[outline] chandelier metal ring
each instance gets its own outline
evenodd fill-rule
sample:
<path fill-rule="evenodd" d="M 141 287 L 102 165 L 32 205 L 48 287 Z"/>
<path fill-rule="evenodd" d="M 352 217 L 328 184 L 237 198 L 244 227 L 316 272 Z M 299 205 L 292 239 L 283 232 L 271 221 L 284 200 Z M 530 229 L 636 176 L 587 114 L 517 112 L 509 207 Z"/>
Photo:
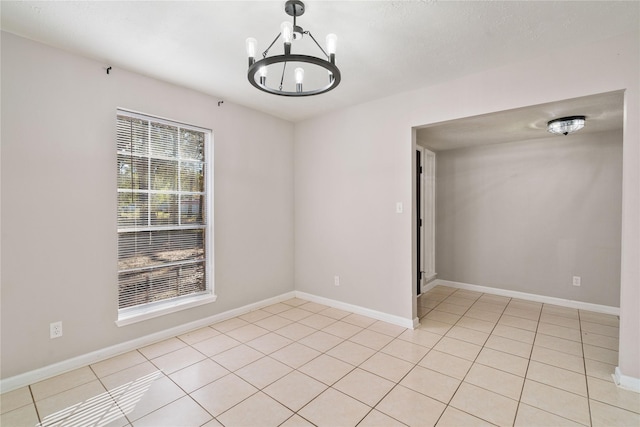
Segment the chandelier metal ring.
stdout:
<path fill-rule="evenodd" d="M 284 96 L 309 96 L 327 92 L 335 88 L 339 83 L 341 79 L 341 75 L 340 71 L 336 65 L 330 62 L 313 56 L 296 54 L 278 55 L 270 57 L 266 57 L 254 63 L 249 67 L 248 74 L 248 79 L 251 84 L 258 89 L 269 93 Z M 298 92 L 284 91 L 263 85 L 256 79 L 256 75 L 262 66 L 267 66 L 278 63 L 286 63 L 288 62 L 303 62 L 319 66 L 326 69 L 333 74 L 333 80 L 326 85 L 317 89 L 303 92 Z"/>

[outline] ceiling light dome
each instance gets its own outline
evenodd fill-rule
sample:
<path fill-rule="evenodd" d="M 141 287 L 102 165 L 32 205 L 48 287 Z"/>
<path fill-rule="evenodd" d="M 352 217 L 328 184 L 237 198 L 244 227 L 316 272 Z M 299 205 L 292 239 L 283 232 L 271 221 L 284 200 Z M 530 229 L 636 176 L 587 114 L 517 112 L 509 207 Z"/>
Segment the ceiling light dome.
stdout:
<path fill-rule="evenodd" d="M 575 132 L 581 129 L 585 126 L 585 116 L 569 116 L 571 117 L 566 117 L 552 120 L 548 122 L 547 129 L 550 132 L 559 135 L 567 135 Z"/>

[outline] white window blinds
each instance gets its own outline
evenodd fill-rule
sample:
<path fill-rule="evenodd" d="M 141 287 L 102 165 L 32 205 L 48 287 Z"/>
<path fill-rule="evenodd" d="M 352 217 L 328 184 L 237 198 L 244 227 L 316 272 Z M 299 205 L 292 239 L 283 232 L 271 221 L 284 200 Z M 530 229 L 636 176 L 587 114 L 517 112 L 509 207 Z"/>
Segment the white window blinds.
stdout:
<path fill-rule="evenodd" d="M 207 253 L 210 222 L 209 199 L 211 190 L 209 186 L 211 170 L 209 159 L 210 131 L 124 111 L 117 110 L 117 179 L 118 271 L 119 310 L 183 297 L 210 293 Z"/>

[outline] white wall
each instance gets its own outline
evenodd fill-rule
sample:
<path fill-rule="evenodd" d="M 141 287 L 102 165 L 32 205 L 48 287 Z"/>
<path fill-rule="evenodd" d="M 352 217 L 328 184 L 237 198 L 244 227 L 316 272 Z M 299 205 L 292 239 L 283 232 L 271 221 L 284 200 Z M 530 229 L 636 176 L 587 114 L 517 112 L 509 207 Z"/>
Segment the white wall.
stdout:
<path fill-rule="evenodd" d="M 215 98 L 114 68 L 108 76 L 102 64 L 2 32 L 2 306 L 2 379 L 12 376 L 293 290 L 293 124 L 226 102 L 219 107 Z M 118 106 L 212 129 L 214 138 L 215 264 L 215 303 L 119 328 L 114 323 L 117 317 L 117 274 L 115 117 Z M 63 320 L 64 337 L 50 341 L 49 322 Z"/>
<path fill-rule="evenodd" d="M 333 298 L 410 319 L 416 315 L 413 287 L 415 282 L 412 209 L 415 132 L 412 127 L 583 96 L 625 89 L 626 114 L 623 139 L 623 170 L 622 213 L 620 369 L 624 375 L 640 379 L 640 289 L 640 197 L 640 141 L 639 34 L 633 33 L 592 45 L 552 51 L 544 57 L 491 70 L 454 81 L 401 94 L 349 108 L 297 124 L 295 130 L 295 281 L 297 289 L 318 295 Z M 397 201 L 404 202 L 404 214 L 394 214 Z M 342 277 L 342 286 L 334 287 L 332 278 L 336 273 Z"/>
<path fill-rule="evenodd" d="M 596 304 L 619 308 L 620 296 L 620 256 L 622 189 L 622 130 L 613 132 L 578 133 L 565 137 L 552 136 L 547 138 L 442 151 L 438 152 L 437 176 L 436 265 L 439 279 L 485 286 Z M 581 276 L 581 287 L 572 286 L 572 276 Z"/>

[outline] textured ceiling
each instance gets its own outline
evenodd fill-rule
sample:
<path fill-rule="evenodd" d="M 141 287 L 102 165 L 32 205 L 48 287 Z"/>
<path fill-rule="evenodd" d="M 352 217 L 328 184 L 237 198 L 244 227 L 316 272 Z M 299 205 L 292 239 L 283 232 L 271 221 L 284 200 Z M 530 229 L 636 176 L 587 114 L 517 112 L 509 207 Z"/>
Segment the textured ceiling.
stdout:
<path fill-rule="evenodd" d="M 639 2 L 591 1 L 534 1 L 522 2 L 482 1 L 447 2 L 427 1 L 306 1 L 307 11 L 297 22 L 321 41 L 331 32 L 338 34 L 337 63 L 342 73 L 342 84 L 332 92 L 318 96 L 302 98 L 286 98 L 259 92 L 248 83 L 246 75 L 247 61 L 244 45 L 246 37 L 256 37 L 260 53 L 278 33 L 280 23 L 289 17 L 284 13 L 284 1 L 145 1 L 17 2 L 4 0 L 0 4 L 3 30 L 95 59 L 113 67 L 113 72 L 126 69 L 200 91 L 227 101 L 244 105 L 293 121 L 298 121 L 343 107 L 441 82 L 487 69 L 541 55 L 550 49 L 570 48 L 574 44 L 585 44 L 638 29 Z"/>

